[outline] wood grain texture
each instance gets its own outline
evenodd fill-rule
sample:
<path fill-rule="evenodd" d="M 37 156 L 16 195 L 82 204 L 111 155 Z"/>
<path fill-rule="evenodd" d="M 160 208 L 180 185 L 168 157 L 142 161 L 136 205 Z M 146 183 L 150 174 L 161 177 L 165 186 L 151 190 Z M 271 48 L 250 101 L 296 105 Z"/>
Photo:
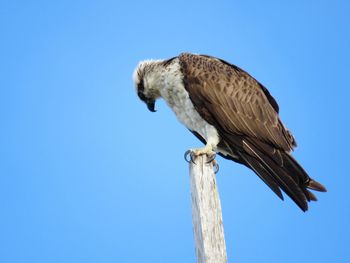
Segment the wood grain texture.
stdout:
<path fill-rule="evenodd" d="M 190 179 L 192 203 L 192 215 L 196 254 L 198 263 L 223 263 L 227 262 L 226 249 L 223 226 L 221 206 L 216 183 L 215 175 L 213 169 L 212 164 L 207 164 L 207 157 L 204 155 L 197 157 L 194 160 L 196 164 L 190 163 Z"/>

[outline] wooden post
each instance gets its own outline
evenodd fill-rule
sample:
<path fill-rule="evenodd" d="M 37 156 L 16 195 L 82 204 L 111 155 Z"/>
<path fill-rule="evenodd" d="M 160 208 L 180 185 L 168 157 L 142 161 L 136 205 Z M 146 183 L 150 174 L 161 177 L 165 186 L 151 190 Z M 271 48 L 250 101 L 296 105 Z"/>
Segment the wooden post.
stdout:
<path fill-rule="evenodd" d="M 207 164 L 207 155 L 202 155 L 195 158 L 194 161 L 197 164 L 190 163 L 190 179 L 192 203 L 192 218 L 194 231 L 195 247 L 198 263 L 227 263 L 226 249 L 223 226 L 221 206 L 216 184 L 215 174 L 214 173 L 212 164 Z"/>

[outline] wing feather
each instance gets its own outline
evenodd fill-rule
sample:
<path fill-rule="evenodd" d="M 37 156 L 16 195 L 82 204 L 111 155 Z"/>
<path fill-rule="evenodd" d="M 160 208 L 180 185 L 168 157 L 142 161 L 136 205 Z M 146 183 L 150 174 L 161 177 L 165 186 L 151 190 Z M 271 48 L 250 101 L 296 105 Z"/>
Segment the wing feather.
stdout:
<path fill-rule="evenodd" d="M 238 162 L 251 168 L 272 190 L 278 196 L 283 199 L 281 189 L 305 212 L 308 208 L 307 201 L 318 200 L 307 188 L 319 191 L 326 191 L 325 187 L 309 177 L 303 169 L 289 153 L 297 145 L 292 135 L 284 126 L 278 116 L 279 109 L 278 105 L 267 89 L 247 73 L 239 68 L 222 60 L 207 56 L 194 55 L 184 53 L 178 57 L 184 78 L 184 85 L 194 106 L 203 119 L 216 128 L 220 136 L 220 141 L 218 145 L 219 153 L 224 158 Z M 205 140 L 195 131 L 192 131 L 204 144 Z"/>
<path fill-rule="evenodd" d="M 278 106 L 276 102 L 264 86 L 263 86 L 247 73 L 235 66 L 221 60 L 212 57 L 195 55 L 184 53 L 179 56 L 179 59 L 184 77 L 185 86 L 195 107 L 199 112 L 205 108 L 210 114 L 205 116 L 210 124 L 219 123 L 226 133 L 251 136 L 271 144 L 280 149 L 288 151 L 292 150 L 295 146 L 295 140 L 281 122 L 278 115 Z"/>

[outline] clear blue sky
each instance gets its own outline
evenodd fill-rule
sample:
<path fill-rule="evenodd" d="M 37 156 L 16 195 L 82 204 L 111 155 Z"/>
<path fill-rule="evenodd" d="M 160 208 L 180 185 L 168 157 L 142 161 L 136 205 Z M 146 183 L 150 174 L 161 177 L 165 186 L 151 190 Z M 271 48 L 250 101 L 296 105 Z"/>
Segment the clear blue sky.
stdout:
<path fill-rule="evenodd" d="M 195 262 L 191 215 L 188 168 L 182 156 L 185 150 L 201 145 L 177 120 L 163 102 L 157 104 L 157 113 L 151 114 L 135 95 L 131 75 L 138 61 L 149 58 L 168 58 L 185 51 L 218 56 L 247 70 L 267 87 L 280 104 L 282 119 L 294 134 L 299 145 L 294 155 L 312 176 L 327 186 L 329 193 L 318 193 L 319 202 L 311 204 L 309 212 L 303 213 L 287 198 L 283 203 L 249 169 L 218 157 L 221 168 L 217 178 L 222 204 L 229 262 L 350 262 L 349 152 L 349 141 L 350 7 L 347 1 L 155 1 L 4 1 L 0 3 L 0 238 L 0 263 L 38 262 L 77 262 Z"/>

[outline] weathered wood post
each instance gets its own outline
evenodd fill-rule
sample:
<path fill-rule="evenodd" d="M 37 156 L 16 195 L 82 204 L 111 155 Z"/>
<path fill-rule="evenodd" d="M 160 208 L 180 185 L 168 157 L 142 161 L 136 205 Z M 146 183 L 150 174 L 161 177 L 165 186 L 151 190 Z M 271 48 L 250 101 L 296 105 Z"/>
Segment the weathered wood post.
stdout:
<path fill-rule="evenodd" d="M 194 163 L 190 162 L 190 185 L 192 201 L 192 216 L 195 244 L 195 249 L 198 263 L 226 263 L 227 261 L 226 249 L 223 226 L 221 206 L 216 184 L 215 175 L 212 164 L 207 164 L 207 155 L 202 155 L 194 158 Z"/>

